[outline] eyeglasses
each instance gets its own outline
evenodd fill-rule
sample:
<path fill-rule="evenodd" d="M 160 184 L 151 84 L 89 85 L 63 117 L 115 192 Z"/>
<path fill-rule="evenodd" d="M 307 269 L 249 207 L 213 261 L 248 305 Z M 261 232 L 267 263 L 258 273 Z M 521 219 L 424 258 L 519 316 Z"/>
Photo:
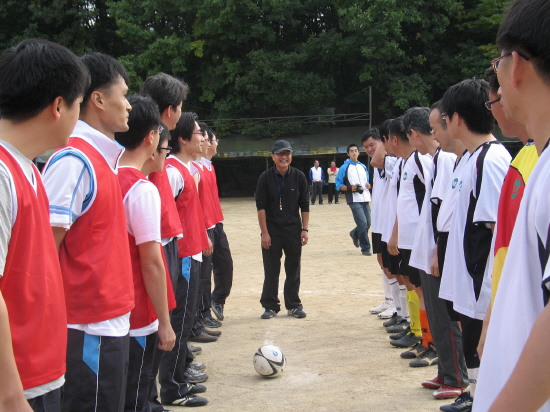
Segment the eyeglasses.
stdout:
<path fill-rule="evenodd" d="M 446 125 L 441 125 L 440 127 L 434 130 L 433 127 L 430 131 L 431 135 L 435 135 L 436 132 L 445 126 Z"/>
<path fill-rule="evenodd" d="M 160 125 L 159 124 L 157 131 L 159 134 L 163 132 L 164 131 L 164 127 Z"/>
<path fill-rule="evenodd" d="M 166 147 L 157 147 L 158 152 L 159 151 L 164 150 L 168 151 L 167 152 L 168 155 L 171 151 L 172 149 L 172 147 L 168 146 Z"/>
<path fill-rule="evenodd" d="M 485 107 L 489 110 L 491 111 L 492 109 L 492 105 L 495 103 L 500 102 L 501 98 L 501 97 L 498 98 L 492 101 L 489 101 L 485 102 Z"/>
<path fill-rule="evenodd" d="M 192 134 L 204 135 L 203 134 L 203 132 L 192 132 Z"/>
<path fill-rule="evenodd" d="M 276 156 L 291 156 L 292 154 L 292 152 L 288 151 L 281 151 L 283 152 L 275 153 Z"/>
<path fill-rule="evenodd" d="M 503 55 L 492 60 L 491 63 L 495 73 L 499 72 L 498 71 L 498 67 L 500 63 L 501 60 L 511 55 L 512 55 L 513 51 L 506 53 Z M 530 60 L 531 59 L 527 56 L 526 56 L 518 51 L 516 51 L 517 54 L 526 60 Z"/>
<path fill-rule="evenodd" d="M 449 116 L 447 113 L 441 113 L 441 119 L 446 120 L 450 117 Z"/>

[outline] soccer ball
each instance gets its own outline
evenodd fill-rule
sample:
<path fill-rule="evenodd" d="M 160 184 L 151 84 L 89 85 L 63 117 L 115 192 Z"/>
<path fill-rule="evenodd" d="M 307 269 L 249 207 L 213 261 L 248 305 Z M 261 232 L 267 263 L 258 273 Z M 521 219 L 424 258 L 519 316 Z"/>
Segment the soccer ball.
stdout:
<path fill-rule="evenodd" d="M 257 373 L 264 377 L 275 377 L 281 375 L 286 364 L 286 358 L 281 349 L 276 346 L 270 345 L 265 345 L 258 349 L 253 358 L 253 364 Z"/>

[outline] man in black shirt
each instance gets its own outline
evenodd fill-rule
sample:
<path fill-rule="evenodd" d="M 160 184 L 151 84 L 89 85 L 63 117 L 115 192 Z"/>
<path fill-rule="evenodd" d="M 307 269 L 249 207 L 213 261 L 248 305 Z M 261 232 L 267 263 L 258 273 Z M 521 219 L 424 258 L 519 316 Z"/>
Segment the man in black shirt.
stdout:
<path fill-rule="evenodd" d="M 264 284 L 260 302 L 265 309 L 261 319 L 270 319 L 280 311 L 280 302 L 278 298 L 278 287 L 282 253 L 284 250 L 285 256 L 285 266 L 286 278 L 284 288 L 285 307 L 288 311 L 288 315 L 298 318 L 306 318 L 306 313 L 303 309 L 299 296 L 301 251 L 308 241 L 309 210 L 308 187 L 305 175 L 297 169 L 290 166 L 292 159 L 292 149 L 288 141 L 280 140 L 275 143 L 272 150 L 272 156 L 275 166 L 263 172 L 258 181 L 255 196 L 259 223 L 261 231 L 261 241 L 264 270 Z"/>

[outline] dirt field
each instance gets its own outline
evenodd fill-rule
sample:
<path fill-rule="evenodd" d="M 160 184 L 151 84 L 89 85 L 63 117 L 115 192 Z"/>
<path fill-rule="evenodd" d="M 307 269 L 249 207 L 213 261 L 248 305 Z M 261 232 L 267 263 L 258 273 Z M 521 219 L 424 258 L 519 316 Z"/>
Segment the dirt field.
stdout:
<path fill-rule="evenodd" d="M 233 255 L 235 270 L 233 290 L 226 304 L 222 338 L 216 343 L 202 344 L 203 352 L 196 360 L 206 363 L 209 380 L 204 384 L 209 388 L 204 395 L 211 402 L 200 410 L 225 411 L 381 411 L 438 411 L 440 406 L 451 402 L 434 400 L 430 391 L 419 386 L 422 379 L 436 377 L 436 366 L 415 369 L 408 366 L 408 361 L 399 358 L 401 350 L 392 348 L 381 321 L 367 311 L 383 299 L 380 271 L 375 257 L 365 257 L 352 244 L 348 233 L 354 225 L 350 210 L 342 198 L 339 205 L 325 203 L 311 207 L 309 243 L 303 250 L 300 294 L 307 316 L 303 319 L 290 318 L 283 309 L 278 316 L 268 320 L 261 320 L 262 307 L 259 302 L 263 279 L 259 232 L 254 201 L 248 198 L 223 200 L 225 227 Z M 253 353 L 266 342 L 279 346 L 287 355 L 287 366 L 282 376 L 274 379 L 265 379 L 256 374 L 252 364 Z M 282 301 L 283 271 L 281 278 L 279 297 Z M 186 408 L 170 407 L 178 411 Z"/>

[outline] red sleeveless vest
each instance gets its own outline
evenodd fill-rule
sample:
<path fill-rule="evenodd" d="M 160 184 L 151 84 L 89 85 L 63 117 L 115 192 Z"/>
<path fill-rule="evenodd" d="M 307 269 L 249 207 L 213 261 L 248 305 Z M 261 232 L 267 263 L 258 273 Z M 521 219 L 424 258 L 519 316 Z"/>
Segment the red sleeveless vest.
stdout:
<path fill-rule="evenodd" d="M 210 164 L 211 170 L 208 171 L 212 179 L 212 183 L 211 189 L 218 222 L 223 222 L 224 218 L 219 197 L 219 191 L 217 183 L 217 178 L 215 170 L 213 164 Z"/>
<path fill-rule="evenodd" d="M 178 240 L 178 255 L 180 258 L 192 256 L 200 252 L 208 247 L 208 240 L 205 229 L 204 217 L 201 208 L 201 206 L 194 179 L 185 165 L 173 157 L 166 158 L 166 164 L 173 166 L 179 171 L 184 181 L 184 189 L 176 199 L 176 204 L 183 230 L 184 237 Z"/>
<path fill-rule="evenodd" d="M 167 176 L 165 167 L 162 172 L 154 172 L 149 175 L 148 178 L 158 188 L 161 199 L 161 238 L 166 239 L 175 237 L 181 235 L 183 232 L 177 209 Z"/>
<path fill-rule="evenodd" d="M 59 252 L 61 266 L 63 274 L 69 324 L 87 324 L 108 320 L 130 312 L 134 307 L 134 294 L 132 268 L 128 243 L 126 221 L 120 186 L 116 175 L 101 154 L 92 146 L 81 138 L 71 136 L 68 146 L 81 151 L 90 161 L 96 176 L 97 193 L 90 208 L 80 216 L 67 232 Z"/>
<path fill-rule="evenodd" d="M 199 197 L 205 222 L 205 227 L 206 229 L 210 228 L 214 226 L 219 222 L 216 218 L 216 212 L 214 207 L 214 203 L 212 197 L 211 185 L 212 185 L 211 177 L 209 172 L 204 165 L 196 166 L 198 170 L 200 175 L 199 186 Z"/>
<path fill-rule="evenodd" d="M 4 273 L 0 280 L 0 288 L 7 307 L 15 359 L 24 389 L 30 389 L 53 381 L 61 377 L 65 372 L 65 367 L 67 332 L 67 321 L 62 277 L 56 248 L 49 220 L 49 208 L 48 199 L 39 172 L 33 167 L 34 176 L 37 183 L 36 192 L 26 177 L 18 162 L 4 147 L 0 145 L 0 159 L 10 171 L 15 185 L 17 204 L 17 213 L 9 244 Z"/>

